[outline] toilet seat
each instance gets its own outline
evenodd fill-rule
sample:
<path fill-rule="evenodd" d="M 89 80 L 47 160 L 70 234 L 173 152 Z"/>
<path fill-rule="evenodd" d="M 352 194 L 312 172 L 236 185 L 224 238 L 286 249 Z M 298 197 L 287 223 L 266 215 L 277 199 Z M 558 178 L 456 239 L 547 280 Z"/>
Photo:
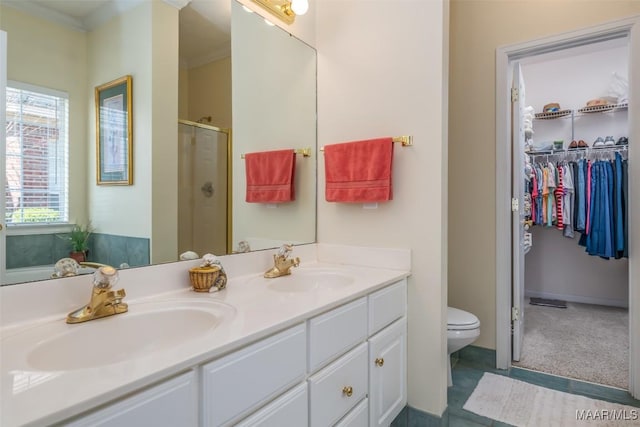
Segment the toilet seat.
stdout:
<path fill-rule="evenodd" d="M 448 307 L 448 317 L 447 330 L 469 330 L 476 329 L 480 327 L 480 322 L 478 318 L 471 313 L 452 307 Z"/>

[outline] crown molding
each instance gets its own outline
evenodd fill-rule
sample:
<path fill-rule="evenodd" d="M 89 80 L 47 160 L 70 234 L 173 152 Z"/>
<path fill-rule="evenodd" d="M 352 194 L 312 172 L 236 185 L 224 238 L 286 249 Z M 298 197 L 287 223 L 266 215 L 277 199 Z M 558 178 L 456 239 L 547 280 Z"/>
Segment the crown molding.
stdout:
<path fill-rule="evenodd" d="M 91 31 L 118 15 L 123 13 L 141 4 L 145 0 L 112 0 L 106 3 L 82 19 L 78 19 L 63 13 L 35 3 L 21 0 L 2 0 L 2 4 L 19 10 L 33 16 L 53 22 L 76 31 L 85 32 Z M 164 0 L 168 2 L 176 0 Z M 180 0 L 183 2 L 187 0 Z"/>
<path fill-rule="evenodd" d="M 35 3 L 22 1 L 23 0 L 3 0 L 2 4 L 21 11 L 33 16 L 52 22 L 59 24 L 70 29 L 82 32 L 86 32 L 87 30 L 82 20 L 74 18 L 65 14 L 48 8 Z"/>
<path fill-rule="evenodd" d="M 143 0 L 111 0 L 91 13 L 83 19 L 83 24 L 87 32 L 95 29 L 102 25 L 113 18 L 139 5 L 145 1 Z"/>

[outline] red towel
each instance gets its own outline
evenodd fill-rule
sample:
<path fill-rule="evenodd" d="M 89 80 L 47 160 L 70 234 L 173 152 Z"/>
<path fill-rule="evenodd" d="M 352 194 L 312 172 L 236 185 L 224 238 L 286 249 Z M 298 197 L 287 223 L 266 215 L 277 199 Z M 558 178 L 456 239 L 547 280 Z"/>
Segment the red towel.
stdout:
<path fill-rule="evenodd" d="M 392 137 L 336 144 L 325 146 L 325 171 L 326 183 L 325 192 L 326 200 L 332 202 L 358 202 L 362 203 L 387 201 L 392 199 L 392 174 L 393 144 Z"/>
<path fill-rule="evenodd" d="M 294 184 L 295 164 L 295 153 L 293 149 L 287 149 L 285 150 L 279 150 L 263 152 L 249 153 L 245 154 L 246 182 L 246 202 L 255 203 L 276 203 L 287 202 L 295 200 Z"/>

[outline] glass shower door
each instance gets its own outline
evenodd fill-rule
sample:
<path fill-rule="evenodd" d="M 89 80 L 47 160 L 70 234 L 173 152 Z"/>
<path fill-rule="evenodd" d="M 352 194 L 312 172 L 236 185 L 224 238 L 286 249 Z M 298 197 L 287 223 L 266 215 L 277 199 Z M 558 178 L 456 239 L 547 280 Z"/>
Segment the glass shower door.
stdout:
<path fill-rule="evenodd" d="M 190 125 L 180 122 L 179 127 L 179 166 L 178 170 L 179 182 L 178 242 L 179 252 L 194 251 L 200 256 L 206 253 L 221 255 L 227 253 L 228 191 L 228 134 L 205 125 Z"/>

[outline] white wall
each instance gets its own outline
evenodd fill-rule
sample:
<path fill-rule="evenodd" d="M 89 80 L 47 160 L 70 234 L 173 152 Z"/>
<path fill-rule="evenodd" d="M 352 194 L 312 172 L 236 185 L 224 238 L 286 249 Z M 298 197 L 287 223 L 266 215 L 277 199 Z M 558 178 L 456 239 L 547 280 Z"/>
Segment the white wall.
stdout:
<path fill-rule="evenodd" d="M 87 75 L 87 37 L 85 33 L 72 30 L 6 6 L 0 6 L 0 28 L 7 32 L 8 51 L 7 62 L 7 71 L 8 79 L 66 92 L 69 94 L 69 170 L 70 174 L 69 191 L 69 200 L 70 222 L 86 223 L 88 219 L 87 206 L 85 194 L 87 189 L 87 119 L 88 111 L 86 105 Z"/>
<path fill-rule="evenodd" d="M 582 247 L 577 244 L 580 234 L 576 233 L 576 239 L 569 239 L 561 236 L 562 232 L 554 228 L 545 228 L 535 227 L 533 234 L 533 246 L 530 252 L 526 255 L 525 264 L 525 292 L 527 296 L 556 299 L 593 304 L 627 307 L 629 295 L 628 268 L 628 259 L 612 260 L 605 260 L 598 257 L 589 256 Z"/>
<path fill-rule="evenodd" d="M 393 171 L 394 201 L 380 204 L 377 209 L 365 210 L 362 205 L 329 203 L 324 200 L 324 172 L 322 156 L 319 160 L 318 187 L 318 242 L 350 244 L 362 246 L 410 248 L 412 252 L 412 275 L 409 280 L 409 406 L 440 416 L 445 408 L 447 396 L 446 358 L 447 256 L 447 195 L 448 1 L 363 1 L 333 0 L 317 2 L 318 90 L 318 145 L 383 136 L 414 135 L 414 147 L 395 147 Z"/>
<path fill-rule="evenodd" d="M 628 39 L 617 39 L 611 41 L 599 43 L 528 58 L 522 60 L 522 70 L 526 87 L 526 105 L 532 105 L 537 113 L 542 111 L 544 105 L 550 102 L 559 102 L 562 109 L 572 109 L 576 110 L 585 106 L 588 100 L 608 95 L 611 76 L 614 72 L 623 77 L 628 79 Z M 541 124 L 539 120 L 534 124 Z"/>

